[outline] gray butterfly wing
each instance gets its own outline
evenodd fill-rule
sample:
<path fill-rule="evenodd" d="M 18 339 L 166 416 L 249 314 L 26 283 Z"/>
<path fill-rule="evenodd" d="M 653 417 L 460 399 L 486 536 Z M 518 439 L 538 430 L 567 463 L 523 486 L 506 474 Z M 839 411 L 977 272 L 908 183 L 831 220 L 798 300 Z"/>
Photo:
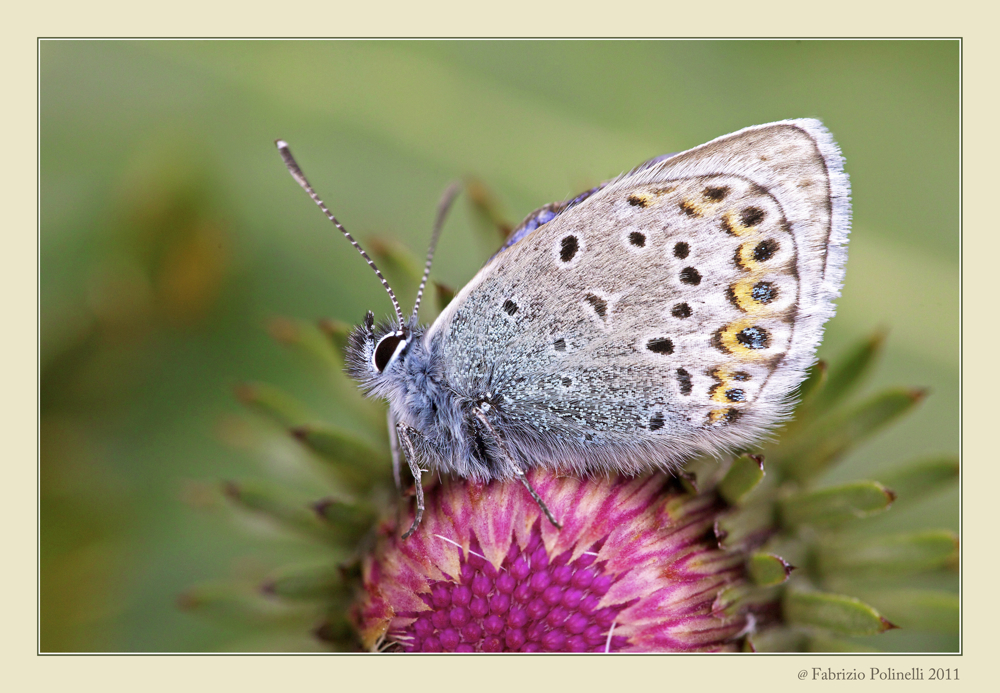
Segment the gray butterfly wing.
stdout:
<path fill-rule="evenodd" d="M 698 452 L 717 452 L 751 442 L 787 415 L 794 391 L 810 365 L 843 278 L 849 220 L 849 186 L 837 146 L 819 121 L 798 119 L 749 128 L 665 159 L 654 160 L 598 189 L 500 252 L 452 302 L 426 335 L 442 353 L 446 382 L 461 397 L 492 402 L 491 414 L 511 453 L 530 465 L 553 465 L 584 472 L 669 467 Z"/>

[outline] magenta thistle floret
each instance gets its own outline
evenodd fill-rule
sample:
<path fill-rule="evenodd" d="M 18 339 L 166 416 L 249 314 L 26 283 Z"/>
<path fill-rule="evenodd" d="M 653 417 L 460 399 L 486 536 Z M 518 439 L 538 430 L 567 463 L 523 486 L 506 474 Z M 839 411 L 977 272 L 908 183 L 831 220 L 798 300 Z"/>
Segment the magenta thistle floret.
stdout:
<path fill-rule="evenodd" d="M 690 495 L 665 474 L 603 480 L 560 477 L 548 472 L 534 472 L 529 479 L 563 525 L 560 531 L 547 522 L 521 483 L 478 484 L 460 480 L 443 481 L 428 492 L 426 514 L 418 532 L 403 542 L 393 522 L 381 524 L 376 549 L 364 564 L 364 596 L 354 615 L 366 647 L 391 647 L 405 651 L 494 652 L 583 652 L 720 651 L 737 649 L 752 620 L 746 611 L 719 609 L 716 598 L 723 589 L 745 584 L 744 555 L 719 550 L 712 528 L 722 506 L 714 493 Z"/>

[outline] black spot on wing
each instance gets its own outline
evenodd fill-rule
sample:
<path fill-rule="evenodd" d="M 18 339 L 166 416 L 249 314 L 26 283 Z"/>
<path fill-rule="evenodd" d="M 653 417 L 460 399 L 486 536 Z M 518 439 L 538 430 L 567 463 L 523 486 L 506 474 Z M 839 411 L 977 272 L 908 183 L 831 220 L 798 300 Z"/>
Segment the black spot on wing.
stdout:
<path fill-rule="evenodd" d="M 779 250 L 779 245 L 777 241 L 772 239 L 766 239 L 757 244 L 753 251 L 754 260 L 758 262 L 764 262 L 770 259 Z"/>
<path fill-rule="evenodd" d="M 721 186 L 709 186 L 704 189 L 702 194 L 705 199 L 714 202 L 719 202 L 725 199 L 730 191 L 729 187 Z"/>
<path fill-rule="evenodd" d="M 603 299 L 593 294 L 587 294 L 585 297 L 585 301 L 591 305 L 598 316 L 603 319 L 606 317 L 607 311 L 607 302 Z"/>
<path fill-rule="evenodd" d="M 756 326 L 752 326 L 743 329 L 736 334 L 736 340 L 744 346 L 750 349 L 757 350 L 766 349 L 770 343 L 770 336 L 766 329 Z"/>
<path fill-rule="evenodd" d="M 672 354 L 674 349 L 672 341 L 666 337 L 660 337 L 648 340 L 646 347 L 649 351 L 660 354 Z"/>
<path fill-rule="evenodd" d="M 765 304 L 769 303 L 777 297 L 778 293 L 777 287 L 772 282 L 762 281 L 755 284 L 751 290 L 751 295 L 754 301 Z"/>
<path fill-rule="evenodd" d="M 699 209 L 696 205 L 689 200 L 684 200 L 679 203 L 680 210 L 688 216 L 693 217 L 697 217 L 701 216 Z"/>
<path fill-rule="evenodd" d="M 754 227 L 760 224 L 763 220 L 765 216 L 765 212 L 759 208 L 755 207 L 747 207 L 741 211 L 740 218 L 741 224 L 745 227 Z"/>
<path fill-rule="evenodd" d="M 575 235 L 567 235 L 561 239 L 560 257 L 561 261 L 565 263 L 571 261 L 578 251 L 578 241 Z"/>
<path fill-rule="evenodd" d="M 702 278 L 698 270 L 692 267 L 684 267 L 680 273 L 680 278 L 681 282 L 690 285 L 696 286 L 700 284 Z"/>
<path fill-rule="evenodd" d="M 690 373 L 683 368 L 679 368 L 676 372 L 680 393 L 685 396 L 690 395 L 692 390 L 692 381 Z"/>

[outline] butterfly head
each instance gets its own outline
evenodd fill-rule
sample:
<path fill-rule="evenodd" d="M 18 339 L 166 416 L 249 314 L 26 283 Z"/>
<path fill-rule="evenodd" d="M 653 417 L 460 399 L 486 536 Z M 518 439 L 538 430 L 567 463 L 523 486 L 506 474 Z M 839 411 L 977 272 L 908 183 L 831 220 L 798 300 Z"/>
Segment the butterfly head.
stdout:
<path fill-rule="evenodd" d="M 401 326 L 398 322 L 386 321 L 375 324 L 373 314 L 370 310 L 366 315 L 364 321 L 352 331 L 347 346 L 347 368 L 349 375 L 358 381 L 368 391 L 378 394 L 391 388 L 413 343 L 417 341 L 420 335 L 420 329 L 409 323 Z"/>

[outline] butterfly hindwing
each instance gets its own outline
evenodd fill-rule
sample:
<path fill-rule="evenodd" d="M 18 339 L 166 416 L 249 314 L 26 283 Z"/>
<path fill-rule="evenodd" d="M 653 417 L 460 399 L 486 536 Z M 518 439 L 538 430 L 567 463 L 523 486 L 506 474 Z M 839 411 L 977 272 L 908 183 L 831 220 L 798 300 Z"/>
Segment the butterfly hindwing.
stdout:
<path fill-rule="evenodd" d="M 516 455 L 568 459 L 603 460 L 606 468 L 622 468 L 622 460 L 659 455 L 664 464 L 695 450 L 716 451 L 746 442 L 777 422 L 786 413 L 791 392 L 810 363 L 842 274 L 842 258 L 831 257 L 826 248 L 846 240 L 846 181 L 835 146 L 816 121 L 793 121 L 744 130 L 683 153 L 655 159 L 564 207 L 499 253 L 455 300 L 428 333 L 440 342 L 448 382 L 461 395 L 492 398 Z M 839 188 L 845 205 L 830 204 L 831 188 Z"/>

